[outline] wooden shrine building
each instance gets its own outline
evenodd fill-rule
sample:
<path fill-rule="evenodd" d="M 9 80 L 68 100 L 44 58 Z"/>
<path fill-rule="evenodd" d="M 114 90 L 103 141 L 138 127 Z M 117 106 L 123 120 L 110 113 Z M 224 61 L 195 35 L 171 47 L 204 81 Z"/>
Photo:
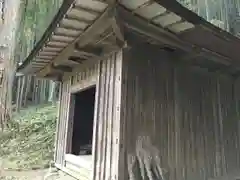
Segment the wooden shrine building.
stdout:
<path fill-rule="evenodd" d="M 239 112 L 240 92 L 240 82 L 238 77 L 240 72 L 240 39 L 227 32 L 222 30 L 203 19 L 174 0 L 74 0 L 65 0 L 51 24 L 25 61 L 18 68 L 19 73 L 51 79 L 61 82 L 60 108 L 57 126 L 55 157 L 55 163 L 56 167 L 81 180 L 141 180 L 150 179 L 179 180 L 240 179 L 240 116 Z"/>

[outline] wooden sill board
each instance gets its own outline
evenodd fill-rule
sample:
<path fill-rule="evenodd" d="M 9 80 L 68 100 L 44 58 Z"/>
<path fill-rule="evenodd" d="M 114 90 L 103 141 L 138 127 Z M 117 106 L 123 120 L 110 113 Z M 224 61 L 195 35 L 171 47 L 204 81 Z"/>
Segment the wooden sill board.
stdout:
<path fill-rule="evenodd" d="M 81 172 L 76 172 L 69 167 L 62 167 L 61 165 L 57 165 L 57 163 L 55 166 L 62 171 L 67 174 L 76 179 L 83 180 L 90 180 L 91 178 L 91 173 L 90 171 L 87 175 L 84 171 L 85 170 L 81 170 L 81 168 L 78 170 Z"/>
<path fill-rule="evenodd" d="M 85 170 L 92 171 L 92 155 L 84 155 L 78 156 L 71 154 L 66 154 L 65 156 L 65 160 L 66 162 L 71 164 L 77 167 L 87 169 Z"/>

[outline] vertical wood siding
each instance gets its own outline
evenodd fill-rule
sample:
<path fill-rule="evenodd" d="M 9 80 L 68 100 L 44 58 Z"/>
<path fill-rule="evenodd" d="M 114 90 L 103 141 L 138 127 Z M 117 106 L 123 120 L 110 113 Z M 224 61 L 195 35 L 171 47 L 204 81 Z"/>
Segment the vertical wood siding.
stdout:
<path fill-rule="evenodd" d="M 60 102 L 57 132 L 56 139 L 56 140 L 55 163 L 60 166 L 64 166 L 64 158 L 65 154 L 69 149 L 67 141 L 68 135 L 68 129 L 70 128 L 71 124 L 68 120 L 69 120 L 70 102 L 71 98 L 71 92 L 75 92 L 79 90 L 81 87 L 85 87 L 89 82 L 96 81 L 96 78 L 98 74 L 98 64 L 97 62 L 94 64 L 90 64 L 81 69 L 81 71 L 77 72 L 70 76 L 66 74 L 67 77 L 63 83 L 62 81 L 61 91 Z"/>
<path fill-rule="evenodd" d="M 59 109 L 58 126 L 56 140 L 56 149 L 55 154 L 56 152 L 55 158 L 56 156 L 55 162 L 60 166 L 64 166 L 64 155 L 66 150 L 65 147 L 66 140 L 67 136 L 66 132 L 68 120 L 68 111 L 67 111 L 70 100 L 70 80 L 66 80 L 68 81 L 63 82 L 61 88 L 60 106 Z"/>
<path fill-rule="evenodd" d="M 59 92 L 59 100 L 58 109 L 58 113 L 56 127 L 55 141 L 54 146 L 54 162 L 59 163 L 58 160 L 59 162 L 58 146 L 59 136 L 60 122 L 61 108 L 62 92 L 62 83 L 60 83 Z"/>
<path fill-rule="evenodd" d="M 222 76 L 180 66 L 173 62 L 168 54 L 139 48 L 126 52 L 119 52 L 93 66 L 89 66 L 74 75 L 63 82 L 56 147 L 56 163 L 64 167 L 64 155 L 66 151 L 66 144 L 68 124 L 68 112 L 70 100 L 70 92 L 79 86 L 84 86 L 91 80 L 97 82 L 97 88 L 95 104 L 94 127 L 94 149 L 93 158 L 94 162 L 93 175 L 93 180 L 118 179 L 128 179 L 128 155 L 136 155 L 136 145 L 140 138 L 150 137 L 152 145 L 156 148 L 161 159 L 159 163 L 162 168 L 168 172 L 169 180 L 204 179 L 218 177 L 239 170 L 240 162 L 239 114 L 240 86 L 240 81 L 227 76 Z M 96 73 L 99 77 L 96 81 Z M 147 56 L 144 51 L 148 52 Z"/>
<path fill-rule="evenodd" d="M 121 161 L 119 158 L 120 140 L 120 130 L 121 132 L 120 123 L 121 123 L 120 118 L 121 94 L 122 55 L 122 51 L 113 55 L 107 60 L 101 61 L 100 66 L 100 75 L 98 80 L 97 97 L 96 102 L 97 104 L 95 114 L 95 121 L 96 123 L 94 137 L 95 144 L 94 149 L 95 149 L 94 156 L 94 163 L 93 178 L 94 180 L 117 179 L 118 177 L 118 166 Z"/>
<path fill-rule="evenodd" d="M 124 84 L 122 96 L 127 98 L 123 99 L 122 106 L 123 110 L 122 117 L 125 124 L 125 141 L 124 145 L 125 153 L 125 174 L 131 176 L 131 172 L 127 173 L 130 165 L 127 158 L 133 155 L 137 156 L 136 144 L 141 137 L 150 137 L 153 147 L 157 148 L 159 157 L 161 158 L 160 166 L 169 173 L 169 180 L 184 180 L 188 179 L 201 180 L 217 177 L 239 171 L 240 156 L 239 137 L 239 109 L 238 104 L 239 100 L 240 84 L 231 77 L 219 75 L 181 66 L 174 63 L 166 53 L 162 52 L 157 53 L 150 50 L 146 53 L 138 47 L 124 54 L 123 72 L 124 76 Z"/>
<path fill-rule="evenodd" d="M 98 74 L 98 68 L 99 62 L 94 62 L 96 63 L 91 63 L 84 65 L 86 66 L 82 68 L 75 72 L 73 76 L 71 76 L 71 85 L 73 92 L 75 87 L 77 90 L 83 86 L 87 85 L 87 84 L 92 82 L 96 83 L 96 81 Z"/>
<path fill-rule="evenodd" d="M 60 111 L 57 136 L 56 158 L 55 163 L 63 167 L 64 167 L 64 155 L 67 149 L 68 149 L 66 144 L 67 140 L 68 119 L 69 105 L 71 97 L 70 94 L 78 89 L 86 86 L 93 81 L 97 83 L 95 104 L 94 121 L 93 148 L 94 149 L 93 156 L 94 165 L 93 170 L 93 180 L 103 180 L 107 179 L 118 180 L 119 164 L 122 162 L 119 155 L 120 153 L 120 141 L 121 123 L 120 119 L 121 93 L 121 86 L 122 82 L 121 78 L 122 70 L 122 51 L 112 55 L 108 58 L 90 66 L 87 66 L 76 72 L 74 76 L 67 78 L 68 80 L 64 81 L 62 87 L 62 91 L 60 107 Z"/>

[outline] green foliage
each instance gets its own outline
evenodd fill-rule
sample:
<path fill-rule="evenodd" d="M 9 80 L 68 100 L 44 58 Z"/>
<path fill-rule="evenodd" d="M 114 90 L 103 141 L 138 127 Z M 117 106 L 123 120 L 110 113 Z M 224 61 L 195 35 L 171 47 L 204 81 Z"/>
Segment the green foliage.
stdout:
<path fill-rule="evenodd" d="M 238 27 L 234 27 L 236 22 L 240 15 L 240 0 L 176 0 L 184 6 L 197 14 L 211 23 L 235 35 L 240 32 L 240 28 Z M 233 27 L 234 31 L 231 30 Z"/>
<path fill-rule="evenodd" d="M 9 177 L 10 176 L 6 177 L 0 177 L 0 180 L 19 180 L 19 178 L 11 176 Z"/>
<path fill-rule="evenodd" d="M 52 21 L 52 20 L 57 13 L 63 1 L 64 0 L 21 0 L 19 26 L 17 31 L 16 42 L 17 45 L 15 55 L 15 59 L 17 62 L 22 61 L 27 57 L 33 48 L 35 44 L 39 41 L 45 31 Z"/>
<path fill-rule="evenodd" d="M 43 106 L 39 106 L 31 107 L 27 109 L 23 110 L 19 113 L 15 113 L 13 117 L 11 129 L 0 134 L 0 156 L 3 161 L 4 167 L 14 169 L 32 169 L 43 168 L 49 165 L 50 161 L 53 160 L 54 141 L 56 124 L 56 114 L 57 110 L 55 105 L 47 105 Z"/>

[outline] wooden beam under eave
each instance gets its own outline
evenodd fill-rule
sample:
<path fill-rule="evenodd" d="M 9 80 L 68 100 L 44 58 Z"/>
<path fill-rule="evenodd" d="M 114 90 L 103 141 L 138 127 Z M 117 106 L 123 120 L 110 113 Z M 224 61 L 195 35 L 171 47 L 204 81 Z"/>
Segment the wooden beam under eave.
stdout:
<path fill-rule="evenodd" d="M 190 52 L 191 52 L 192 48 L 191 49 L 190 44 L 188 44 L 179 39 L 177 36 L 165 30 L 147 22 L 147 21 L 139 17 L 134 15 L 123 7 L 122 6 L 118 6 L 116 9 L 118 16 L 120 16 L 122 20 L 125 27 L 131 30 L 147 36 L 152 38 L 158 41 L 163 44 L 165 44 L 176 47 L 185 51 Z"/>
<path fill-rule="evenodd" d="M 55 81 L 59 81 L 57 82 L 62 81 L 62 75 L 58 74 L 48 74 L 42 78 Z"/>
<path fill-rule="evenodd" d="M 50 70 L 51 66 L 48 65 L 46 66 L 42 69 L 36 73 L 36 76 L 44 77 L 51 72 L 51 68 Z"/>
<path fill-rule="evenodd" d="M 153 24 L 147 23 L 147 21 L 142 18 L 139 17 L 134 15 L 123 7 L 118 5 L 117 10 L 118 12 L 122 18 L 124 23 L 124 26 L 128 29 L 139 33 L 152 38 L 158 41 L 163 44 L 169 45 L 173 47 L 177 48 L 188 53 L 193 53 L 210 60 L 216 62 L 227 65 L 230 61 L 231 62 L 230 58 L 227 57 L 220 54 L 216 52 L 214 52 L 208 49 L 204 49 L 204 48 L 179 38 L 176 34 L 171 33 Z M 195 52 L 196 48 L 201 49 L 201 53 L 197 52 Z M 131 43 L 127 41 L 127 43 L 129 43 L 130 44 Z"/>
<path fill-rule="evenodd" d="M 101 57 L 99 55 L 95 55 L 95 54 L 83 51 L 79 51 L 75 50 L 73 53 L 73 56 L 79 57 L 84 59 L 88 59 L 94 57 Z"/>
<path fill-rule="evenodd" d="M 200 51 L 200 49 L 196 49 L 196 50 L 189 53 L 186 53 L 182 55 L 176 54 L 174 58 L 178 59 L 176 60 L 179 61 L 189 61 L 198 57 L 204 54 L 203 53 L 203 52 Z"/>
<path fill-rule="evenodd" d="M 80 53 L 82 53 L 88 56 L 93 56 L 93 57 L 97 56 L 101 56 L 102 52 L 102 48 L 92 46 L 88 46 L 90 45 L 81 48 L 81 46 L 80 48 L 77 42 L 75 45 L 75 50 L 79 52 Z"/>
<path fill-rule="evenodd" d="M 101 1 L 110 5 L 113 5 L 117 3 L 117 0 L 98 0 Z"/>
<path fill-rule="evenodd" d="M 68 72 L 72 72 L 72 68 L 68 66 L 64 65 L 53 65 L 52 68 L 54 71 L 61 71 L 63 73 Z"/>
<path fill-rule="evenodd" d="M 120 17 L 119 17 L 118 13 L 115 12 L 115 16 L 112 19 L 112 28 L 114 33 L 116 37 L 116 43 L 119 47 L 123 47 L 125 43 L 124 27 L 123 22 L 122 22 Z"/>
<path fill-rule="evenodd" d="M 74 64 L 79 65 L 83 63 L 70 59 L 68 59 L 69 62 L 73 64 L 76 63 Z"/>
<path fill-rule="evenodd" d="M 40 77 L 44 77 L 48 74 L 56 73 L 63 74 L 64 72 L 62 70 L 54 69 L 52 64 L 49 64 L 42 69 L 35 74 Z"/>
<path fill-rule="evenodd" d="M 102 15 L 88 28 L 86 28 L 88 29 L 73 41 L 73 42 L 60 52 L 59 53 L 57 57 L 52 60 L 53 63 L 57 64 L 61 64 L 61 62 L 66 62 L 68 59 L 72 54 L 74 51 L 75 45 L 78 41 L 78 45 L 81 49 L 87 45 L 106 30 L 108 28 L 111 26 L 111 22 L 113 14 L 114 6 L 110 6 L 112 7 L 108 7 Z M 44 76 L 49 73 L 50 73 L 57 70 L 52 68 L 52 64 L 48 64 L 47 66 L 37 73 L 40 76 Z M 82 41 L 79 42 L 79 39 L 80 40 Z"/>
<path fill-rule="evenodd" d="M 70 61 L 80 64 L 82 64 L 83 61 L 86 61 L 86 59 L 83 59 L 79 57 L 75 57 L 71 56 L 72 57 L 69 57 L 68 61 Z"/>
<path fill-rule="evenodd" d="M 107 28 L 111 26 L 111 17 L 113 16 L 113 12 L 114 6 L 109 6 L 101 16 L 96 20 L 95 20 L 93 24 L 89 27 L 81 34 L 69 45 L 59 53 L 59 55 L 52 61 L 55 62 L 56 62 L 68 59 L 68 58 L 72 53 L 74 49 L 76 43 L 78 43 L 78 45 L 80 48 L 84 47 L 90 43 L 106 30 Z M 64 55 L 64 59 L 63 57 Z"/>
<path fill-rule="evenodd" d="M 44 44 L 48 41 L 48 39 L 51 35 L 51 34 L 55 29 L 59 23 L 64 17 L 64 16 L 68 11 L 71 6 L 74 2 L 74 0 L 64 0 L 58 12 L 54 17 L 51 24 L 49 25 L 47 29 L 42 36 L 42 37 L 37 43 L 27 58 L 24 62 L 19 68 L 18 66 L 18 71 L 24 71 L 24 70 L 31 62 L 34 57 L 36 57 L 37 53 L 42 49 Z"/>

